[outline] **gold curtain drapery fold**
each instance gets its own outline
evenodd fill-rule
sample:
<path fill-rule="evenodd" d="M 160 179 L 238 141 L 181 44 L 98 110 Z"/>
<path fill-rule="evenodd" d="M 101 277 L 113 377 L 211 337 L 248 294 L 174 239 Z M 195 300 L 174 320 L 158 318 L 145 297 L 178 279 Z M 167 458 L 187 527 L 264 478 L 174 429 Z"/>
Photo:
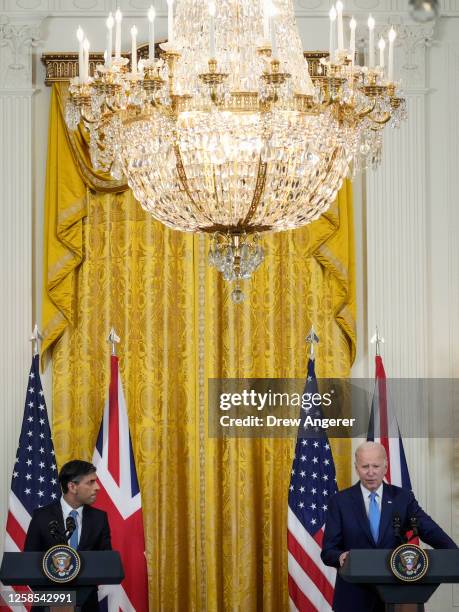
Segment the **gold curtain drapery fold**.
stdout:
<path fill-rule="evenodd" d="M 52 87 L 48 142 L 48 154 L 45 199 L 44 265 L 43 286 L 42 327 L 43 338 L 42 349 L 42 359 L 46 356 L 48 350 L 60 336 L 68 325 L 74 323 L 74 313 L 72 309 L 72 299 L 75 289 L 75 273 L 82 260 L 83 242 L 82 223 L 87 211 L 87 190 L 112 193 L 127 190 L 126 182 L 114 181 L 109 175 L 94 171 L 91 165 L 88 147 L 88 136 L 81 127 L 76 132 L 68 131 L 64 119 L 65 100 L 68 94 L 68 85 L 64 83 L 57 83 Z"/>
<path fill-rule="evenodd" d="M 236 306 L 230 300 L 228 287 L 207 263 L 208 238 L 168 230 L 145 213 L 129 191 L 118 192 L 89 190 L 78 172 L 74 156 L 56 158 L 56 143 L 67 143 L 61 106 L 54 100 L 51 110 L 48 187 L 68 179 L 76 194 L 83 193 L 85 205 L 76 221 L 79 259 L 53 287 L 59 298 L 44 289 L 53 311 L 62 315 L 62 324 L 46 339 L 53 356 L 53 435 L 59 465 L 72 457 L 91 458 L 108 389 L 110 348 L 105 339 L 112 324 L 120 336 L 120 367 L 142 495 L 149 575 L 151 611 L 288 610 L 286 523 L 287 498 L 294 439 L 212 439 L 208 435 L 207 379 L 222 377 L 305 377 L 307 354 L 304 339 L 312 322 L 321 340 L 316 354 L 318 376 L 348 376 L 355 349 L 355 303 L 351 185 L 345 184 L 332 208 L 310 227 L 265 237 L 267 259 L 245 287 L 247 302 Z M 54 190 L 48 188 L 46 204 L 47 257 L 44 265 L 60 263 L 69 250 L 55 230 L 61 204 Z M 350 442 L 336 439 L 332 443 L 340 487 L 350 483 Z M 50 320 L 51 308 L 43 314 Z"/>

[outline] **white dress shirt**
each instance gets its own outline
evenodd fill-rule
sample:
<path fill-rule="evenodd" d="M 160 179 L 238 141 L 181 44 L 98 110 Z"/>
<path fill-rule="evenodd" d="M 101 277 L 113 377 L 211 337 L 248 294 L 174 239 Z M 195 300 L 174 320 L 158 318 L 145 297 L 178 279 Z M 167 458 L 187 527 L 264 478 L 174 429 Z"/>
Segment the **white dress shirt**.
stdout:
<path fill-rule="evenodd" d="M 78 514 L 76 521 L 76 528 L 78 536 L 78 544 L 81 536 L 82 523 L 83 511 L 83 505 L 75 509 L 70 506 L 66 501 L 62 495 L 60 499 L 63 514 L 64 526 L 66 525 L 66 520 L 69 516 L 72 511 L 76 510 Z"/>
<path fill-rule="evenodd" d="M 361 491 L 363 496 L 367 517 L 369 513 L 370 498 L 371 491 L 369 490 L 360 483 Z M 375 492 L 376 494 L 376 501 L 378 505 L 380 512 L 381 510 L 382 501 L 383 487 L 383 483 L 382 483 Z"/>

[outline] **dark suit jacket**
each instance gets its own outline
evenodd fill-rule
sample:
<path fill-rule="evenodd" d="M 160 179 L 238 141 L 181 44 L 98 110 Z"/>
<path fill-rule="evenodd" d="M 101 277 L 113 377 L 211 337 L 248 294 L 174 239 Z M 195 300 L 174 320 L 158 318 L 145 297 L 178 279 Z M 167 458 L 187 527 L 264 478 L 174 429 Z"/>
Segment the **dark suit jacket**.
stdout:
<path fill-rule="evenodd" d="M 402 534 L 410 529 L 410 517 L 416 517 L 420 539 L 434 548 L 458 548 L 453 541 L 421 508 L 411 491 L 383 483 L 379 537 L 376 544 L 371 534 L 369 523 L 359 482 L 355 485 L 336 494 L 330 499 L 321 554 L 323 562 L 327 565 L 339 568 L 339 556 L 344 552 L 353 549 L 394 549 L 399 543 L 395 536 L 392 524 L 394 513 L 401 517 Z M 337 574 L 333 609 L 337 612 L 368 612 L 381 609 L 381 602 L 372 589 L 346 582 Z"/>
<path fill-rule="evenodd" d="M 54 520 L 58 520 L 60 531 L 65 532 L 62 509 L 59 501 L 42 508 L 36 509 L 33 514 L 28 530 L 24 547 L 24 551 L 45 551 L 56 543 L 49 532 L 49 523 Z M 110 530 L 106 513 L 89 505 L 85 505 L 83 509 L 82 524 L 82 530 L 78 547 L 78 550 L 111 550 L 111 545 Z"/>
<path fill-rule="evenodd" d="M 49 532 L 49 523 L 54 520 L 58 521 L 61 533 L 65 531 L 62 509 L 59 501 L 34 511 L 28 530 L 24 547 L 24 551 L 45 551 L 57 543 Z M 111 543 L 110 530 L 106 513 L 86 504 L 83 509 L 82 526 L 78 550 L 111 550 Z M 97 590 L 93 591 L 83 607 L 83 612 L 93 612 L 99 609 L 97 597 Z M 38 612 L 39 608 L 33 608 Z"/>

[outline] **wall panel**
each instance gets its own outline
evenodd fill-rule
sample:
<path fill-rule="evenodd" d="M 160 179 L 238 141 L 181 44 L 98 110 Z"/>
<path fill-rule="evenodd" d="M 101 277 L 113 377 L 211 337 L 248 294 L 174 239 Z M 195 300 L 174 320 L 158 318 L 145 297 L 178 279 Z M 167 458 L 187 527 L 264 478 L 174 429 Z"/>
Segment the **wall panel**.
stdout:
<path fill-rule="evenodd" d="M 6 495 L 9 488 L 24 406 L 27 377 L 31 359 L 31 348 L 28 340 L 31 331 L 32 317 L 32 234 L 31 177 L 31 139 L 32 135 L 31 114 L 32 92 L 0 92 L 0 173 L 2 222 L 0 248 L 0 283 L 1 289 L 0 312 L 1 331 L 0 370 L 0 474 L 1 503 L 0 508 L 0 525 L 4 526 L 6 517 Z M 0 539 L 0 547 L 4 541 Z"/>

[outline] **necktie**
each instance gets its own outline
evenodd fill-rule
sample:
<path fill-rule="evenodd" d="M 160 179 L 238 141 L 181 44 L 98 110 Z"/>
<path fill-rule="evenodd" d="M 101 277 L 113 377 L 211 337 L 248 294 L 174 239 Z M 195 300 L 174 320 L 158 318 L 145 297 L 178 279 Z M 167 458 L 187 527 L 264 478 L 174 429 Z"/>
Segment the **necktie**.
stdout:
<path fill-rule="evenodd" d="M 72 510 L 69 515 L 70 516 L 74 519 L 75 523 L 75 529 L 72 534 L 69 540 L 69 545 L 76 550 L 78 547 L 78 514 L 77 510 Z"/>
<path fill-rule="evenodd" d="M 370 528 L 375 544 L 378 540 L 379 535 L 380 515 L 380 509 L 376 500 L 377 494 L 376 492 L 371 492 L 369 496 L 370 500 L 368 519 L 369 517 Z"/>

